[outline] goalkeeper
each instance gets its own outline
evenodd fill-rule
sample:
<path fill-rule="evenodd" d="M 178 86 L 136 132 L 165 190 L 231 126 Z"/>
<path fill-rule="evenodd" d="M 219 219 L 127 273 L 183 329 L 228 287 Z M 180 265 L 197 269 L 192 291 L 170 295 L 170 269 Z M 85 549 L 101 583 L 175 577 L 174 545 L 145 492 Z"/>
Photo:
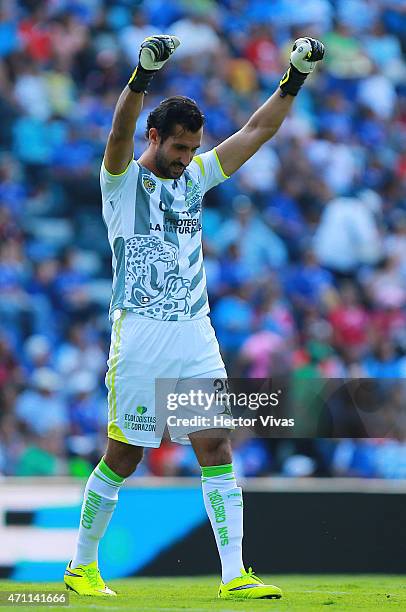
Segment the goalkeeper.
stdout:
<path fill-rule="evenodd" d="M 175 36 L 161 35 L 147 38 L 141 45 L 139 63 L 117 102 L 100 174 L 104 218 L 112 251 L 113 289 L 110 310 L 112 333 L 106 380 L 108 391 L 108 442 L 106 452 L 89 478 L 85 489 L 76 550 L 65 571 L 65 586 L 81 595 L 104 596 L 117 595 L 104 583 L 98 568 L 98 544 L 105 532 L 117 503 L 120 488 L 141 461 L 144 447 L 159 448 L 166 420 L 161 424 L 155 411 L 155 379 L 175 380 L 173 391 L 179 392 L 186 383 L 207 380 L 207 392 L 227 376 L 210 320 L 201 241 L 201 203 L 205 193 L 231 175 L 277 132 L 307 77 L 324 54 L 323 43 L 311 38 L 300 38 L 294 43 L 289 66 L 277 89 L 240 130 L 208 152 L 196 154 L 201 143 L 204 117 L 194 101 L 182 96 L 175 96 L 162 101 L 148 116 L 146 131 L 148 146 L 138 160 L 134 160 L 134 131 L 151 81 L 175 51 L 180 42 Z M 177 411 L 184 429 L 167 427 L 173 441 L 191 444 L 201 467 L 203 496 L 221 560 L 222 578 L 218 594 L 223 599 L 281 598 L 279 587 L 265 584 L 249 569 L 245 569 L 242 556 L 243 522 L 243 499 L 234 475 L 229 429 L 207 425 L 210 435 L 202 435 L 203 427 L 188 427 L 187 422 L 203 412 L 192 404 Z M 220 414 L 225 414 L 224 406 L 219 406 Z"/>

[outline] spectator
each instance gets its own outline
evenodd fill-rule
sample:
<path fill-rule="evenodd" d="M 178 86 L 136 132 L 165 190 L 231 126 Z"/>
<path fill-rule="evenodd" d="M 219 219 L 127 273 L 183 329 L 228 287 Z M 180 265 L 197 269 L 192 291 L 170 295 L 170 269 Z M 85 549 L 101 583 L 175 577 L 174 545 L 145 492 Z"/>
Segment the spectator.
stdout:
<path fill-rule="evenodd" d="M 136 66 L 138 62 L 139 47 L 143 40 L 148 36 L 162 33 L 160 29 L 153 25 L 147 22 L 146 14 L 140 9 L 134 11 L 131 24 L 124 28 L 119 35 L 120 44 L 130 65 Z"/>
<path fill-rule="evenodd" d="M 323 213 L 320 224 L 316 232 L 314 246 L 316 254 L 320 263 L 336 272 L 344 274 L 352 274 L 360 265 L 374 265 L 379 262 L 382 252 L 381 242 L 373 210 L 359 198 L 337 198 L 328 203 Z"/>
<path fill-rule="evenodd" d="M 261 220 L 250 199 L 246 196 L 238 196 L 233 202 L 235 216 L 224 223 L 218 235 L 218 242 L 222 251 L 232 242 L 238 242 L 246 266 L 250 268 L 251 276 L 257 276 L 266 273 L 270 267 L 279 267 L 286 263 L 287 257 L 287 251 L 281 239 Z"/>
<path fill-rule="evenodd" d="M 297 308 L 305 310 L 309 307 L 315 306 L 321 308 L 334 299 L 336 293 L 333 286 L 333 278 L 332 274 L 321 267 L 318 262 L 313 250 L 308 249 L 303 253 L 303 258 L 300 264 L 292 266 L 287 272 L 285 279 L 285 289 L 289 298 Z"/>
<path fill-rule="evenodd" d="M 339 300 L 331 309 L 329 315 L 329 321 L 332 326 L 335 346 L 343 353 L 348 352 L 352 358 L 359 359 L 368 347 L 368 333 L 370 329 L 370 317 L 365 307 L 361 302 L 359 292 L 354 284 L 348 282 L 343 285 L 339 294 Z"/>
<path fill-rule="evenodd" d="M 269 26 L 257 23 L 252 25 L 248 43 L 245 49 L 245 56 L 254 66 L 259 76 L 264 84 L 268 85 L 274 81 L 280 73 L 282 68 L 279 51 L 277 46 L 273 40 L 272 33 Z"/>
<path fill-rule="evenodd" d="M 367 283 L 367 289 L 372 300 L 377 306 L 382 308 L 389 307 L 395 308 L 405 306 L 406 302 L 406 287 L 403 282 L 402 274 L 397 257 L 387 257 L 382 264 L 380 268 L 373 272 L 370 279 Z"/>
<path fill-rule="evenodd" d="M 47 87 L 45 76 L 36 63 L 22 59 L 19 74 L 15 82 L 14 93 L 16 100 L 25 114 L 43 121 L 48 119 L 51 115 L 51 108 L 49 103 Z"/>
<path fill-rule="evenodd" d="M 249 301 L 246 288 L 241 284 L 238 290 L 224 297 L 218 302 L 213 311 L 213 320 L 216 327 L 218 340 L 226 358 L 231 360 L 233 355 L 240 349 L 252 330 L 252 326 L 254 313 Z"/>
<path fill-rule="evenodd" d="M 67 413 L 66 404 L 57 393 L 61 388 L 61 381 L 59 377 L 53 370 L 46 368 L 40 368 L 33 373 L 31 380 L 31 387 L 22 393 L 17 402 L 16 407 L 16 414 L 19 420 L 27 426 L 30 430 L 41 436 L 47 435 L 51 432 L 55 435 L 64 431 L 67 425 Z"/>
<path fill-rule="evenodd" d="M 74 323 L 68 329 L 66 333 L 67 340 L 61 343 L 57 352 L 56 359 L 56 366 L 59 373 L 63 376 L 68 376 L 87 370 L 99 377 L 105 372 L 106 360 L 106 356 L 101 347 L 97 337 L 94 334 L 91 326 L 80 323 Z"/>
<path fill-rule="evenodd" d="M 171 33 L 176 36 L 182 41 L 182 46 L 178 49 L 177 60 L 187 56 L 192 56 L 199 57 L 201 61 L 209 62 L 212 57 L 220 50 L 220 40 L 214 28 L 211 24 L 209 19 L 195 11 L 191 11 L 189 15 L 171 25 Z"/>
<path fill-rule="evenodd" d="M 389 120 L 393 115 L 395 109 L 396 99 L 396 91 L 391 81 L 385 75 L 380 73 L 376 66 L 369 76 L 363 80 L 358 89 L 358 99 L 359 103 L 373 111 L 376 116 L 383 120 Z"/>
<path fill-rule="evenodd" d="M 365 77 L 369 72 L 371 68 L 371 63 L 365 52 L 361 43 L 353 34 L 349 25 L 342 22 L 338 22 L 336 28 L 324 37 L 325 43 L 329 50 L 328 57 L 326 54 L 326 68 L 329 74 L 335 79 L 336 83 L 344 92 L 349 93 L 352 89 L 348 89 L 347 79 L 357 79 L 361 77 Z"/>

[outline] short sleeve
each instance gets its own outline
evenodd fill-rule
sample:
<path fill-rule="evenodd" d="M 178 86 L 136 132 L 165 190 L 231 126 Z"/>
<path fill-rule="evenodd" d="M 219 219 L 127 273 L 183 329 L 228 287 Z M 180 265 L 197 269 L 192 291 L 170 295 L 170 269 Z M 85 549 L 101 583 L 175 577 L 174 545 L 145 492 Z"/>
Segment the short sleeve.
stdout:
<path fill-rule="evenodd" d="M 195 156 L 192 161 L 199 175 L 199 180 L 203 194 L 205 193 L 218 184 L 229 178 L 224 172 L 220 162 L 215 147 L 213 149 L 205 153 Z"/>
<path fill-rule="evenodd" d="M 122 173 L 115 175 L 110 173 L 105 167 L 103 159 L 100 174 L 100 182 L 102 197 L 103 201 L 107 200 L 114 200 L 123 189 L 126 186 L 137 178 L 138 166 L 134 160 L 131 161 L 127 167 Z"/>

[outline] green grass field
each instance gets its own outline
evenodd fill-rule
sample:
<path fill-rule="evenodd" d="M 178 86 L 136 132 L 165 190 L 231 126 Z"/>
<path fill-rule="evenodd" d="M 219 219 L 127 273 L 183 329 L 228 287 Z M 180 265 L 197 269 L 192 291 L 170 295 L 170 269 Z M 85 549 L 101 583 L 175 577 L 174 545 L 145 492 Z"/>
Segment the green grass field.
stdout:
<path fill-rule="evenodd" d="M 320 576 L 285 576 L 276 576 L 269 580 L 282 588 L 284 592 L 284 599 L 246 602 L 231 602 L 217 599 L 218 580 L 212 577 L 186 578 L 141 578 L 112 581 L 108 582 L 109 586 L 118 591 L 119 597 L 112 599 L 81 598 L 70 591 L 70 607 L 52 606 L 52 609 L 82 611 L 107 609 L 112 610 L 150 611 L 159 612 L 187 610 L 198 611 L 212 610 L 222 612 L 234 611 L 249 612 L 256 610 L 291 611 L 305 611 L 318 612 L 327 610 L 344 612 L 363 610 L 370 612 L 376 610 L 406 610 L 406 580 L 404 576 L 352 576 L 348 575 Z M 28 610 L 29 606 L 6 606 L 1 593 L 9 590 L 23 592 L 46 590 L 51 591 L 62 590 L 62 584 L 53 583 L 41 584 L 16 583 L 0 580 L 0 592 L 1 603 L 0 610 Z"/>

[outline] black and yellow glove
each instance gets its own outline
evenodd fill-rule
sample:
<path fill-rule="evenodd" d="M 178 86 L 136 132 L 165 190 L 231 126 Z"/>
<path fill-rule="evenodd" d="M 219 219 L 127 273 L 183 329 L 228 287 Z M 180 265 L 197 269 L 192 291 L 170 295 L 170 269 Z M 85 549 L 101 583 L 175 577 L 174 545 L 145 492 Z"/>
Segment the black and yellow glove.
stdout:
<path fill-rule="evenodd" d="M 296 96 L 308 75 L 314 70 L 316 62 L 322 60 L 324 56 L 325 50 L 323 43 L 315 39 L 307 37 L 308 38 L 300 38 L 296 40 L 293 46 L 290 58 L 290 66 L 287 71 L 283 76 L 279 84 L 281 91 L 281 97 L 288 95 Z"/>
<path fill-rule="evenodd" d="M 161 69 L 180 44 L 180 40 L 177 37 L 169 35 L 155 35 L 147 38 L 142 42 L 139 55 L 139 62 L 136 68 L 132 74 L 128 83 L 129 88 L 135 92 L 142 92 L 146 93 L 151 82 L 157 71 Z"/>

